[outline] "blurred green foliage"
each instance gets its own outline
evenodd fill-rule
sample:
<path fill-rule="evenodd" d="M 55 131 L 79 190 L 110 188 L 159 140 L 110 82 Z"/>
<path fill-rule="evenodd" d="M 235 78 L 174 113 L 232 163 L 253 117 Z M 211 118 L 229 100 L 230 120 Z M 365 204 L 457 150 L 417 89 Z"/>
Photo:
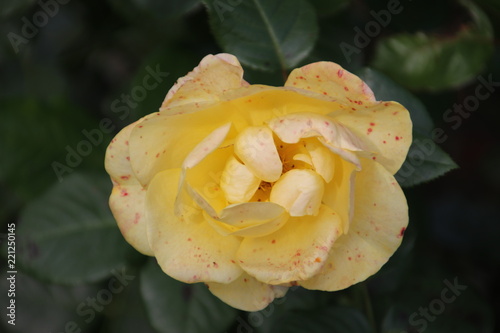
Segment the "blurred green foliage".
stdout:
<path fill-rule="evenodd" d="M 499 287 L 500 247 L 500 152 L 499 121 L 500 51 L 497 37 L 500 32 L 500 6 L 498 0 L 400 0 L 125 0 L 121 1 L 7 0 L 0 4 L 0 113 L 0 186 L 2 237 L 10 224 L 16 222 L 17 250 L 16 327 L 7 323 L 8 317 L 2 312 L 0 326 L 1 332 L 194 332 L 198 333 L 229 332 L 382 332 L 494 332 L 500 329 L 495 319 L 500 317 Z M 203 285 L 184 285 L 161 273 L 155 261 L 141 256 L 125 243 L 106 205 L 111 186 L 103 169 L 104 150 L 114 134 L 128 123 L 157 110 L 170 86 L 194 67 L 204 55 L 223 51 L 236 54 L 245 67 L 245 79 L 252 83 L 281 85 L 291 68 L 316 61 L 334 61 L 365 79 L 379 100 L 395 100 L 409 108 L 414 125 L 414 143 L 398 178 L 406 193 L 410 209 L 410 224 L 401 247 L 377 275 L 344 291 L 329 293 L 292 288 L 286 296 L 256 314 L 236 311 L 212 296 Z M 466 286 L 454 300 L 446 303 L 442 296 L 448 285 L 446 281 Z M 153 69 L 167 74 L 158 77 L 154 89 L 144 89 L 143 80 Z M 3 310 L 8 280 L 0 280 Z M 6 241 L 2 238 L 1 256 L 6 258 Z M 3 260 L 0 269 L 8 271 Z"/>

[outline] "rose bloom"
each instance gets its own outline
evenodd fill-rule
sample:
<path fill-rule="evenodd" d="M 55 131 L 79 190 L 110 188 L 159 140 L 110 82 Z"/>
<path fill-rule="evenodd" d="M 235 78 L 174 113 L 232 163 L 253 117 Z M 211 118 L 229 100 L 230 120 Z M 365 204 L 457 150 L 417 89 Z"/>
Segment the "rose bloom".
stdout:
<path fill-rule="evenodd" d="M 154 256 L 164 272 L 175 279 L 188 283 L 204 282 L 213 294 L 231 306 L 248 311 L 263 310 L 274 298 L 284 296 L 290 286 L 298 285 L 308 289 L 334 291 L 346 288 L 376 273 L 400 245 L 408 220 L 407 204 L 404 194 L 393 176 L 403 163 L 411 142 L 411 122 L 408 111 L 398 103 L 376 101 L 371 89 L 359 78 L 331 62 L 317 62 L 292 71 L 283 87 L 248 84 L 243 78 L 243 70 L 236 58 L 230 54 L 207 55 L 196 68 L 171 88 L 159 110 L 124 128 L 112 141 L 107 149 L 105 165 L 114 185 L 110 199 L 110 207 L 125 239 L 142 254 Z"/>

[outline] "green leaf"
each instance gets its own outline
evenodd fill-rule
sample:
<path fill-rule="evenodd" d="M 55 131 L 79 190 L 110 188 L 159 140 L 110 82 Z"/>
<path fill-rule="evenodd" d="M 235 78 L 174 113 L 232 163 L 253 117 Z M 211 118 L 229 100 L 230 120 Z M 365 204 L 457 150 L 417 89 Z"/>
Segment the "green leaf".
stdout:
<path fill-rule="evenodd" d="M 471 332 L 486 333 L 494 332 L 495 320 L 493 309 L 485 297 L 476 292 L 478 284 L 466 274 L 457 275 L 457 270 L 446 267 L 443 263 L 447 258 L 433 252 L 427 253 L 426 260 L 422 260 L 413 268 L 406 281 L 405 285 L 393 294 L 387 304 L 385 313 L 381 312 L 382 322 L 382 332 L 387 333 L 415 332 L 438 333 L 446 332 L 461 333 L 467 333 Z"/>
<path fill-rule="evenodd" d="M 397 101 L 409 110 L 413 125 L 413 130 L 418 133 L 426 135 L 429 135 L 434 127 L 433 121 L 429 115 L 427 110 L 423 103 L 416 97 L 405 89 L 383 74 L 371 68 L 363 68 L 355 73 L 373 90 L 377 100 L 390 101 Z"/>
<path fill-rule="evenodd" d="M 109 333 L 157 333 L 157 331 L 151 326 L 144 303 L 142 300 L 141 295 L 139 279 L 135 279 L 120 292 L 113 295 L 113 302 L 106 306 L 103 318 L 102 319 L 103 323 L 102 332 Z M 135 276 L 137 272 L 133 271 L 130 276 L 127 272 L 130 277 Z"/>
<path fill-rule="evenodd" d="M 404 187 L 412 186 L 429 181 L 443 175 L 445 173 L 458 167 L 454 161 L 432 140 L 429 138 L 414 132 L 413 139 L 407 158 L 400 169 L 395 176 L 400 185 Z"/>
<path fill-rule="evenodd" d="M 26 10 L 36 2 L 35 0 L 4 0 L 3 2 L 2 0 L 2 4 L 0 7 L 0 17 L 2 18 L 6 18 L 14 16 L 14 15 Z M 22 22 L 19 17 L 19 22 L 22 23 Z"/>
<path fill-rule="evenodd" d="M 271 332 L 280 333 L 321 333 L 325 332 L 334 333 L 371 333 L 372 331 L 365 316 L 358 309 L 336 306 L 330 306 L 330 307 L 319 309 L 312 311 L 295 311 L 289 312 L 276 322 Z"/>
<path fill-rule="evenodd" d="M 102 163 L 107 142 L 111 139 L 108 131 L 102 131 L 98 122 L 94 122 L 84 111 L 64 99 L 55 99 L 47 101 L 24 98 L 6 98 L 0 102 L 0 109 L 2 109 L 2 122 L 0 122 L 0 141 L 3 155 L 9 157 L 3 159 L 0 165 L 0 181 L 16 196 L 23 200 L 27 200 L 37 196 L 55 182 L 64 180 L 67 175 L 80 168 L 85 168 L 93 170 L 102 170 Z"/>
<path fill-rule="evenodd" d="M 308 0 L 315 8 L 319 16 L 323 17 L 328 16 L 334 14 L 343 9 L 349 4 L 350 0 Z"/>
<path fill-rule="evenodd" d="M 201 2 L 198 0 L 165 0 L 161 1 L 147 0 L 128 0 L 124 1 L 114 0 L 110 0 L 110 4 L 115 8 L 117 12 L 122 13 L 127 18 L 133 20 L 141 20 L 145 22 L 154 23 L 161 26 L 162 25 L 167 26 L 172 23 L 172 20 L 178 19 L 196 7 Z"/>
<path fill-rule="evenodd" d="M 210 17 L 210 23 L 215 36 L 219 43 L 226 52 L 233 54 L 244 64 L 257 69 L 271 71 L 279 69 L 283 71 L 294 67 L 312 51 L 318 32 L 318 27 L 314 8 L 307 2 L 303 0 L 249 0 L 245 1 L 239 0 L 235 1 L 219 0 L 204 0 Z"/>
<path fill-rule="evenodd" d="M 493 51 L 493 32 L 488 17 L 475 5 L 471 2 L 464 0 L 459 2 L 467 9 L 471 18 L 471 22 L 462 25 L 459 31 L 452 35 L 441 36 L 425 34 L 421 32 L 414 34 L 404 33 L 382 39 L 377 45 L 372 66 L 387 74 L 398 82 L 411 89 L 425 89 L 434 91 L 461 86 L 473 78 L 482 71 Z"/>
<path fill-rule="evenodd" d="M 10 318 L 6 316 L 7 310 L 0 318 L 0 331 L 2 324 L 7 328 L 1 332 L 19 333 L 34 332 L 64 332 L 66 328 L 74 326 L 81 329 L 86 332 L 91 331 L 91 326 L 96 322 L 84 322 L 88 317 L 77 316 L 75 312 L 78 306 L 85 301 L 87 297 L 95 297 L 99 289 L 97 285 L 64 286 L 44 283 L 19 271 L 15 276 L 15 297 L 10 299 L 15 299 L 16 310 L 15 326 L 7 323 Z M 5 278 L 11 275 L 9 273 L 0 280 L 0 288 L 5 294 L 5 304 L 2 300 L 2 306 L 7 306 L 7 292 L 10 288 L 10 281 Z M 78 332 L 76 328 L 67 331 Z"/>
<path fill-rule="evenodd" d="M 151 260 L 144 268 L 141 274 L 141 290 L 152 325 L 160 332 L 169 333 L 215 333 L 222 332 L 229 327 L 235 319 L 238 312 L 218 299 L 209 292 L 206 286 L 202 284 L 197 284 L 191 285 L 180 282 L 171 278 L 162 271 L 155 261 Z"/>
<path fill-rule="evenodd" d="M 18 229 L 18 251 L 17 255 L 18 263 L 22 268 L 39 278 L 57 283 L 74 284 L 97 281 L 111 275 L 114 270 L 126 265 L 136 252 L 124 240 L 108 207 L 108 198 L 111 191 L 111 184 L 108 177 L 86 176 L 75 173 L 65 179 L 65 181 L 52 187 L 43 195 L 29 204 L 21 214 Z"/>

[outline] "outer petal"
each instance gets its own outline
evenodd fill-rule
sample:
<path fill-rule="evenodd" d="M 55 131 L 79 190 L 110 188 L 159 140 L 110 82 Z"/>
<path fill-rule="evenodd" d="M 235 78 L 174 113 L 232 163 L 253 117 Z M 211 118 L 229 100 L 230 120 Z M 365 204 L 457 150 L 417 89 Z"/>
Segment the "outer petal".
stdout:
<path fill-rule="evenodd" d="M 328 62 L 316 62 L 293 70 L 290 74 L 285 84 L 285 87 L 293 87 L 317 93 L 322 98 L 327 98 L 338 102 L 345 105 L 351 105 L 356 106 L 374 102 L 375 98 L 371 90 L 360 78 L 345 70 L 336 63 Z"/>
<path fill-rule="evenodd" d="M 170 90 L 167 94 L 162 106 L 162 111 L 169 112 L 171 107 L 194 103 L 209 105 L 220 100 L 220 96 L 227 90 L 238 88 L 248 84 L 242 79 L 243 75 L 243 70 L 237 58 L 232 55 L 224 54 L 208 55 L 202 59 L 200 63 L 194 70 L 183 77 L 179 78 L 177 82 Z"/>
<path fill-rule="evenodd" d="M 405 196 L 393 176 L 380 164 L 370 161 L 363 161 L 363 171 L 359 173 L 356 179 L 356 188 L 354 215 L 349 233 L 340 236 L 331 250 L 327 261 L 320 272 L 309 280 L 300 282 L 304 288 L 332 291 L 346 288 L 365 279 L 378 271 L 382 265 L 386 263 L 399 246 L 408 221 L 408 210 Z"/>
<path fill-rule="evenodd" d="M 252 171 L 254 175 L 263 180 L 269 182 L 273 182 L 279 179 L 283 166 L 274 142 L 272 131 L 268 127 L 262 126 L 253 126 L 247 128 L 240 133 L 236 140 L 234 148 L 236 154 L 248 168 Z"/>
<path fill-rule="evenodd" d="M 332 118 L 346 126 L 351 131 L 362 141 L 368 151 L 373 152 L 372 158 L 386 167 L 388 171 L 394 174 L 398 171 L 405 159 L 412 140 L 412 123 L 408 112 L 403 106 L 396 102 L 378 102 L 361 109 L 355 111 L 351 110 L 339 110 L 330 114 Z"/>
<path fill-rule="evenodd" d="M 160 266 L 164 272 L 174 278 L 187 283 L 202 282 L 211 282 L 228 283 L 238 278 L 242 272 L 241 268 L 236 264 L 235 254 L 240 244 L 240 238 L 233 236 L 222 236 L 215 231 L 205 222 L 201 209 L 192 208 L 178 218 L 174 213 L 175 195 L 181 172 L 180 168 L 161 172 L 153 180 L 149 186 L 146 201 L 146 207 L 148 223 L 148 233 L 149 241 Z"/>
<path fill-rule="evenodd" d="M 341 221 L 337 214 L 323 204 L 317 217 L 307 216 L 291 218 L 284 226 L 276 232 L 266 236 L 257 238 L 245 238 L 242 242 L 237 255 L 242 268 L 260 281 L 271 284 L 278 284 L 307 279 L 316 274 L 322 267 L 335 240 L 341 233 Z"/>
<path fill-rule="evenodd" d="M 283 297 L 288 289 L 288 287 L 274 286 L 260 282 L 251 276 L 245 273 L 244 273 L 235 281 L 228 284 L 212 283 L 208 283 L 209 290 L 216 296 L 226 303 L 235 308 L 250 312 L 262 310 L 276 298 Z"/>
<path fill-rule="evenodd" d="M 153 255 L 147 237 L 146 223 L 144 217 L 144 204 L 146 192 L 137 180 L 131 168 L 129 154 L 129 145 L 128 141 L 131 131 L 137 123 L 133 123 L 121 130 L 112 141 L 106 150 L 105 167 L 113 182 L 114 186 L 109 201 L 111 210 L 124 237 L 135 249 L 144 254 L 149 255 Z"/>

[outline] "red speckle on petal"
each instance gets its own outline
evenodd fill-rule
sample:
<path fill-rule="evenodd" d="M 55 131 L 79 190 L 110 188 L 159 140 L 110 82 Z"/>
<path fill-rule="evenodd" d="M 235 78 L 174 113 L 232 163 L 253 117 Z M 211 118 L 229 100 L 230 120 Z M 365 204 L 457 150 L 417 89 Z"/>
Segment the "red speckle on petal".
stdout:
<path fill-rule="evenodd" d="M 348 87 L 344 87 L 345 92 L 346 91 L 349 91 L 349 88 Z"/>
<path fill-rule="evenodd" d="M 403 237 L 404 234 L 406 229 L 404 226 L 400 231 L 399 235 L 397 236 L 399 237 Z"/>
<path fill-rule="evenodd" d="M 276 242 L 276 240 L 274 239 L 270 242 L 273 244 L 277 243 Z"/>
<path fill-rule="evenodd" d="M 327 92 L 323 92 L 323 95 L 328 95 Z"/>
<path fill-rule="evenodd" d="M 136 212 L 135 215 L 134 222 L 132 223 L 137 224 L 139 221 L 141 216 L 140 213 Z"/>
<path fill-rule="evenodd" d="M 384 144 L 388 143 L 384 140 L 383 143 Z"/>
<path fill-rule="evenodd" d="M 314 76 L 319 79 L 321 77 L 318 75 Z"/>
<path fill-rule="evenodd" d="M 374 156 L 373 155 L 372 160 L 376 160 L 376 156 Z"/>
<path fill-rule="evenodd" d="M 187 241 L 192 241 L 192 239 L 190 238 L 188 238 Z"/>
<path fill-rule="evenodd" d="M 126 156 L 126 160 L 130 161 L 130 157 L 128 156 Z"/>
<path fill-rule="evenodd" d="M 348 257 L 348 260 L 351 261 L 353 259 L 350 257 Z"/>
<path fill-rule="evenodd" d="M 160 155 L 160 153 L 157 153 L 156 156 L 157 159 Z"/>
<path fill-rule="evenodd" d="M 119 177 L 123 180 L 127 180 L 131 177 L 129 175 L 126 175 Z"/>
<path fill-rule="evenodd" d="M 369 128 L 367 129 L 368 133 L 370 133 L 374 130 L 371 128 Z"/>
<path fill-rule="evenodd" d="M 215 262 L 213 262 L 214 267 L 217 268 L 220 266 Z"/>
<path fill-rule="evenodd" d="M 230 261 L 234 264 L 237 263 L 233 260 Z"/>
<path fill-rule="evenodd" d="M 248 280 L 247 278 L 244 278 L 244 281 L 245 283 L 249 281 Z"/>
<path fill-rule="evenodd" d="M 370 126 L 375 126 L 376 124 L 372 122 L 371 121 Z"/>
<path fill-rule="evenodd" d="M 139 125 L 138 128 L 143 128 L 143 125 Z"/>
<path fill-rule="evenodd" d="M 320 257 L 316 257 L 315 260 L 315 262 L 319 262 L 318 263 L 322 261 Z"/>
<path fill-rule="evenodd" d="M 340 78 L 343 76 L 344 72 L 342 69 L 339 69 L 337 72 L 337 76 Z"/>
<path fill-rule="evenodd" d="M 121 190 L 121 195 L 122 197 L 127 196 L 128 196 L 129 193 L 124 189 Z"/>
<path fill-rule="evenodd" d="M 400 140 L 400 137 L 399 136 L 395 136 L 395 140 L 398 141 Z"/>
<path fill-rule="evenodd" d="M 392 115 L 396 115 L 400 112 L 397 111 L 392 113 L 394 114 Z"/>
<path fill-rule="evenodd" d="M 383 104 L 386 106 L 389 106 L 389 103 L 387 102 Z"/>

